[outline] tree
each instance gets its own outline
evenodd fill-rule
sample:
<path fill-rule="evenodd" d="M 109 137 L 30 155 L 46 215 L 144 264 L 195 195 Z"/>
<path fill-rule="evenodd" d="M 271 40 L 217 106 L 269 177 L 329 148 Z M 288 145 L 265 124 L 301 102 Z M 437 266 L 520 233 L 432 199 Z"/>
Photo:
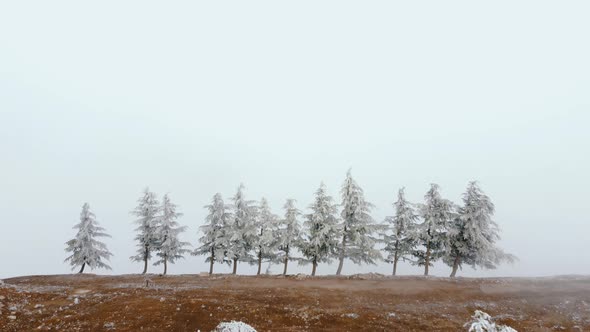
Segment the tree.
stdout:
<path fill-rule="evenodd" d="M 431 188 L 425 195 L 425 203 L 420 206 L 420 215 L 423 219 L 423 223 L 418 225 L 415 232 L 412 237 L 417 241 L 417 245 L 421 245 L 425 248 L 414 250 L 414 255 L 417 259 L 416 264 L 425 268 L 424 275 L 429 276 L 429 268 L 433 262 L 440 258 L 444 255 L 447 238 L 446 229 L 450 221 L 454 216 L 454 206 L 452 202 L 441 197 L 439 190 L 440 187 L 436 184 L 431 184 Z"/>
<path fill-rule="evenodd" d="M 232 222 L 225 235 L 228 244 L 227 253 L 228 257 L 233 261 L 233 274 L 237 274 L 237 265 L 239 261 L 251 262 L 253 258 L 251 254 L 257 234 L 255 225 L 256 211 L 255 202 L 246 200 L 244 193 L 244 185 L 240 184 L 236 193 L 232 199 Z"/>
<path fill-rule="evenodd" d="M 130 257 L 131 261 L 144 261 L 144 269 L 142 273 L 143 274 L 147 273 L 148 262 L 151 258 L 153 252 L 158 248 L 160 239 L 157 234 L 158 222 L 158 215 L 160 208 L 160 206 L 155 193 L 149 191 L 149 188 L 145 188 L 143 194 L 138 200 L 138 206 L 131 213 L 139 218 L 134 222 L 139 225 L 135 230 L 139 234 L 134 238 L 138 242 L 137 246 L 138 248 L 137 255 Z"/>
<path fill-rule="evenodd" d="M 283 275 L 287 274 L 288 261 L 292 260 L 291 253 L 292 249 L 300 244 L 302 240 L 301 235 L 301 230 L 298 219 L 302 212 L 295 207 L 296 200 L 292 199 L 287 199 L 287 200 L 283 207 L 285 211 L 284 219 L 280 220 L 279 241 L 279 248 L 280 252 L 278 259 L 284 263 Z"/>
<path fill-rule="evenodd" d="M 209 255 L 209 257 L 205 260 L 210 263 L 209 274 L 213 274 L 213 267 L 215 262 L 222 263 L 231 264 L 231 261 L 227 259 L 227 248 L 228 246 L 225 240 L 227 238 L 225 234 L 230 226 L 231 216 L 226 206 L 220 193 L 216 193 L 213 197 L 211 205 L 206 205 L 205 207 L 209 212 L 205 220 L 206 224 L 200 227 L 204 235 L 198 240 L 202 245 L 193 252 L 193 255 Z"/>
<path fill-rule="evenodd" d="M 263 260 L 274 261 L 277 257 L 277 249 L 278 243 L 277 239 L 278 235 L 278 217 L 272 213 L 266 199 L 262 197 L 255 220 L 255 225 L 257 236 L 254 238 L 253 245 L 256 251 L 256 262 L 258 266 L 257 275 L 260 275 Z"/>
<path fill-rule="evenodd" d="M 449 226 L 449 238 L 447 254 L 442 260 L 452 268 L 451 277 L 455 277 L 457 272 L 458 268 L 465 264 L 474 267 L 479 267 L 489 269 L 495 269 L 497 265 L 504 261 L 511 262 L 515 260 L 514 256 L 506 253 L 496 246 L 496 243 L 500 238 L 499 234 L 500 230 L 498 225 L 492 219 L 494 212 L 494 206 L 489 197 L 483 193 L 476 182 L 470 182 L 465 193 L 463 195 L 463 205 L 459 208 L 457 216 Z"/>
<path fill-rule="evenodd" d="M 186 226 L 180 226 L 176 219 L 182 216 L 182 213 L 177 212 L 177 206 L 173 203 L 171 201 L 167 193 L 162 199 L 161 213 L 157 227 L 156 232 L 158 240 L 157 256 L 160 258 L 153 264 L 156 265 L 164 264 L 163 276 L 167 274 L 167 270 L 168 262 L 173 263 L 177 260 L 183 258 L 185 253 L 190 251 L 183 248 L 190 245 L 190 243 L 180 241 L 178 235 L 186 230 Z"/>
<path fill-rule="evenodd" d="M 373 219 L 370 215 L 373 205 L 365 200 L 363 191 L 351 176 L 351 171 L 349 170 L 341 189 L 342 201 L 341 205 L 343 209 L 341 213 L 342 221 L 342 239 L 339 250 L 339 264 L 336 274 L 340 275 L 343 267 L 343 263 L 345 258 L 352 260 L 355 264 L 376 264 L 376 260 L 382 259 L 380 252 L 374 248 L 377 241 L 372 234 L 381 228 L 374 223 Z"/>
<path fill-rule="evenodd" d="M 415 245 L 415 242 L 410 235 L 414 230 L 416 225 L 417 216 L 411 203 L 405 199 L 404 188 L 401 188 L 398 193 L 398 200 L 393 204 L 395 209 L 395 215 L 387 217 L 385 221 L 391 224 L 392 235 L 384 234 L 383 235 L 386 245 L 384 249 L 388 254 L 388 255 L 385 261 L 389 263 L 393 263 L 393 275 L 396 275 L 397 269 L 397 264 L 400 259 L 405 260 L 407 255 L 411 255 Z"/>
<path fill-rule="evenodd" d="M 98 237 L 111 237 L 106 233 L 104 228 L 99 226 L 94 214 L 91 210 L 88 203 L 84 203 L 80 216 L 80 223 L 76 224 L 73 228 L 78 230 L 75 238 L 66 242 L 67 247 L 64 251 L 73 253 L 64 260 L 69 261 L 73 269 L 78 266 L 82 266 L 78 272 L 82 274 L 87 264 L 91 269 L 100 268 L 104 268 L 110 270 L 110 266 L 103 262 L 103 259 L 108 260 L 113 255 L 108 250 L 104 243 L 95 239 Z"/>
<path fill-rule="evenodd" d="M 300 245 L 301 252 L 306 259 L 299 262 L 304 263 L 310 262 L 312 265 L 312 276 L 315 276 L 317 265 L 324 262 L 330 263 L 335 255 L 337 255 L 338 245 L 337 237 L 340 235 L 337 217 L 335 215 L 337 212 L 336 206 L 332 203 L 332 197 L 327 195 L 325 186 L 322 182 L 317 192 L 316 190 L 314 203 L 308 207 L 312 210 L 311 214 L 306 215 L 306 221 L 304 222 L 305 230 L 304 238 Z"/>

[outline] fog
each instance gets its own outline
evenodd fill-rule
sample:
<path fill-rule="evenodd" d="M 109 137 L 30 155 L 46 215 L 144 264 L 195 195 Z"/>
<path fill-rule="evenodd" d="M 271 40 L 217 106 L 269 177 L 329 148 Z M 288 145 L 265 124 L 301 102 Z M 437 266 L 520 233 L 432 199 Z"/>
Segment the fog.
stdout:
<path fill-rule="evenodd" d="M 145 186 L 161 195 L 167 192 L 185 215 L 179 221 L 190 228 L 182 238 L 196 246 L 208 203 L 217 191 L 229 199 L 242 181 L 249 199 L 267 198 L 278 215 L 286 198 L 295 198 L 304 212 L 322 180 L 336 199 L 348 168 L 376 208 L 373 215 L 377 222 L 392 214 L 398 188 L 405 186 L 408 199 L 420 203 L 431 182 L 440 184 L 443 196 L 458 203 L 469 180 L 477 180 L 496 205 L 495 221 L 502 227 L 501 247 L 519 257 L 520 261 L 488 272 L 463 268 L 461 276 L 535 276 L 590 273 L 589 230 L 590 56 L 588 2 L 498 1 L 492 3 L 456 2 L 356 2 L 340 1 L 171 3 L 106 1 L 99 3 L 41 2 L 6 2 L 0 5 L 0 277 L 33 274 L 69 273 L 64 243 L 73 236 L 82 203 L 89 202 L 102 226 L 113 236 L 105 241 L 115 256 L 110 260 L 114 271 L 94 270 L 98 273 L 139 273 L 143 266 L 128 259 L 135 251 L 132 209 Z M 206 272 L 205 258 L 192 256 L 169 267 L 169 274 Z M 391 265 L 357 266 L 347 260 L 342 273 L 374 272 L 390 273 Z M 420 274 L 421 269 L 400 262 L 399 274 Z M 451 269 L 438 262 L 431 274 L 447 276 Z M 336 266 L 318 265 L 318 274 L 334 274 Z M 256 269 L 240 263 L 238 273 L 253 273 Z M 311 266 L 294 267 L 290 271 L 310 273 Z M 150 267 L 150 272 L 161 272 L 161 267 Z M 215 271 L 231 272 L 226 266 Z"/>

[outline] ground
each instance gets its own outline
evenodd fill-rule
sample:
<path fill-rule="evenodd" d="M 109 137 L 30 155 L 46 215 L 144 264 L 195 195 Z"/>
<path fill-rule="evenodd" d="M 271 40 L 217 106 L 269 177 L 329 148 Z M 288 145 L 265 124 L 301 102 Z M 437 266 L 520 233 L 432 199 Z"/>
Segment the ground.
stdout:
<path fill-rule="evenodd" d="M 371 274 L 345 277 L 269 276 L 185 275 L 177 276 L 139 275 L 101 276 L 85 274 L 77 275 L 33 276 L 5 279 L 0 288 L 0 330 L 6 332 L 19 331 L 211 331 L 219 322 L 235 320 L 250 324 L 259 331 L 467 331 L 464 326 L 476 309 L 487 312 L 501 323 L 511 326 L 519 331 L 590 331 L 590 277 L 517 278 L 484 279 L 420 277 L 388 277 Z"/>

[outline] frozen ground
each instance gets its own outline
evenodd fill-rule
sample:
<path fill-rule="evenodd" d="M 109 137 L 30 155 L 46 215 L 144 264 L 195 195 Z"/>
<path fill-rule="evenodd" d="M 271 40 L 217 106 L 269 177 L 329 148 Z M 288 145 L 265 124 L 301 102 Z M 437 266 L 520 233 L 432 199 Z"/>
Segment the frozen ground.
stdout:
<path fill-rule="evenodd" d="M 288 277 L 270 276 L 257 277 L 216 275 L 212 276 L 187 275 L 162 277 L 155 275 L 146 276 L 134 275 L 111 276 L 77 275 L 35 276 L 6 279 L 0 286 L 0 331 L 18 331 L 211 331 L 222 322 L 241 321 L 260 331 L 467 331 L 465 324 L 471 321 L 475 310 L 482 310 L 496 319 L 496 323 L 510 326 L 519 331 L 590 331 L 590 277 L 520 278 L 485 279 L 401 277 L 395 278 L 369 274 L 346 277 L 320 277 L 292 276 Z"/>

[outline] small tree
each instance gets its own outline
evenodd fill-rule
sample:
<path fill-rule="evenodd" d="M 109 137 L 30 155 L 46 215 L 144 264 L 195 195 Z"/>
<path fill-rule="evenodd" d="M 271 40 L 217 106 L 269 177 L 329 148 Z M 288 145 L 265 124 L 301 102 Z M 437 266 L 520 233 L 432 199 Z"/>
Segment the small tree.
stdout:
<path fill-rule="evenodd" d="M 167 270 L 168 262 L 173 263 L 177 260 L 183 258 L 185 253 L 190 252 L 183 247 L 190 246 L 190 243 L 180 241 L 178 235 L 186 230 L 186 226 L 180 226 L 176 219 L 182 216 L 182 213 L 176 212 L 177 206 L 171 202 L 167 193 L 162 199 L 161 213 L 156 231 L 159 241 L 157 256 L 160 258 L 153 264 L 156 265 L 164 264 L 163 276 L 167 274 Z"/>
<path fill-rule="evenodd" d="M 283 275 L 287 274 L 288 261 L 292 260 L 291 254 L 292 249 L 299 245 L 302 241 L 301 234 L 301 230 L 298 219 L 302 212 L 295 207 L 296 200 L 292 199 L 287 199 L 287 200 L 283 207 L 285 211 L 284 219 L 280 220 L 279 241 L 279 248 L 280 252 L 278 259 L 284 263 Z"/>
<path fill-rule="evenodd" d="M 475 267 L 479 267 L 489 269 L 494 269 L 503 261 L 514 262 L 515 256 L 505 253 L 495 245 L 500 238 L 499 233 L 499 227 L 492 219 L 494 212 L 494 206 L 489 197 L 483 193 L 476 182 L 470 182 L 465 193 L 463 195 L 463 205 L 459 208 L 457 216 L 449 226 L 449 240 L 447 254 L 442 260 L 453 269 L 450 276 L 455 278 L 458 268 L 465 264 Z"/>
<path fill-rule="evenodd" d="M 193 252 L 193 255 L 209 255 L 209 257 L 205 260 L 210 263 L 209 274 L 213 274 L 213 267 L 215 262 L 222 263 L 231 264 L 231 261 L 227 259 L 227 249 L 228 245 L 225 240 L 226 238 L 225 233 L 230 225 L 231 215 L 228 211 L 228 209 L 224 202 L 221 194 L 218 193 L 213 196 L 212 203 L 209 205 L 204 206 L 209 212 L 205 220 L 206 224 L 200 227 L 204 235 L 198 240 L 202 245 Z"/>
<path fill-rule="evenodd" d="M 404 188 L 401 188 L 398 193 L 398 200 L 393 204 L 395 209 L 395 215 L 387 217 L 385 221 L 391 224 L 392 235 L 384 234 L 383 235 L 386 245 L 384 249 L 388 254 L 388 255 L 385 261 L 389 263 L 393 263 L 393 275 L 396 275 L 397 269 L 397 264 L 400 259 L 405 260 L 407 255 L 411 255 L 415 245 L 415 242 L 410 235 L 414 231 L 416 224 L 417 216 L 411 203 L 405 199 Z"/>
<path fill-rule="evenodd" d="M 301 263 L 311 262 L 312 266 L 312 276 L 315 276 L 317 265 L 323 262 L 330 263 L 338 252 L 338 241 L 337 237 L 340 235 L 338 221 L 335 215 L 337 212 L 336 206 L 332 203 L 332 197 L 327 195 L 325 186 L 322 182 L 317 192 L 316 190 L 314 203 L 309 207 L 313 213 L 306 215 L 306 221 L 304 222 L 305 232 L 303 240 L 300 244 L 301 251 L 306 260 L 300 260 Z"/>
<path fill-rule="evenodd" d="M 238 262 L 241 261 L 251 262 L 253 258 L 251 252 L 254 246 L 256 236 L 257 236 L 255 224 L 256 212 L 256 208 L 253 201 L 249 201 L 245 199 L 243 184 L 240 184 L 236 193 L 232 200 L 232 219 L 231 226 L 227 228 L 224 241 L 228 242 L 227 253 L 228 257 L 233 261 L 233 269 L 232 274 L 236 274 Z"/>
<path fill-rule="evenodd" d="M 103 231 L 105 229 L 99 226 L 94 214 L 91 210 L 88 203 L 84 203 L 80 216 L 80 223 L 76 224 L 73 228 L 78 230 L 75 238 L 66 242 L 67 247 L 64 251 L 73 253 L 64 260 L 70 263 L 74 270 L 77 266 L 81 266 L 79 273 L 83 272 L 87 264 L 91 269 L 100 268 L 111 269 L 111 267 L 103 262 L 103 259 L 108 260 L 113 255 L 108 250 L 104 243 L 95 239 L 98 237 L 111 237 Z"/>
<path fill-rule="evenodd" d="M 420 214 L 423 219 L 423 223 L 418 225 L 415 232 L 412 236 L 422 248 L 414 250 L 414 255 L 417 259 L 416 264 L 425 268 L 424 273 L 425 277 L 429 275 L 429 267 L 433 265 L 432 263 L 438 259 L 444 256 L 447 237 L 446 229 L 450 221 L 454 216 L 454 206 L 452 202 L 441 197 L 438 184 L 431 184 L 431 189 L 425 194 L 425 204 L 420 206 Z"/>
<path fill-rule="evenodd" d="M 365 200 L 363 190 L 353 179 L 349 170 L 341 189 L 342 201 L 341 205 L 343 209 L 341 213 L 342 221 L 342 238 L 339 250 L 339 264 L 336 274 L 340 275 L 343 267 L 343 263 L 345 258 L 352 260 L 355 264 L 376 264 L 376 261 L 382 259 L 381 253 L 375 247 L 377 240 L 372 235 L 382 227 L 375 224 L 370 214 L 373 205 Z"/>
<path fill-rule="evenodd" d="M 257 275 L 261 275 L 261 269 L 263 260 L 273 261 L 277 258 L 278 234 L 278 217 L 272 213 L 266 199 L 262 197 L 255 220 L 255 225 L 257 236 L 254 238 L 253 245 L 256 251 L 256 262 L 258 266 Z"/>
<path fill-rule="evenodd" d="M 157 234 L 158 222 L 158 215 L 160 208 L 160 206 L 155 193 L 149 191 L 149 188 L 145 188 L 143 194 L 138 200 L 138 206 L 131 213 L 139 218 L 135 221 L 139 226 L 134 230 L 139 233 L 135 238 L 138 249 L 136 255 L 129 258 L 133 261 L 144 261 L 144 269 L 142 273 L 143 274 L 147 273 L 148 262 L 151 258 L 153 252 L 158 248 L 160 239 Z"/>

